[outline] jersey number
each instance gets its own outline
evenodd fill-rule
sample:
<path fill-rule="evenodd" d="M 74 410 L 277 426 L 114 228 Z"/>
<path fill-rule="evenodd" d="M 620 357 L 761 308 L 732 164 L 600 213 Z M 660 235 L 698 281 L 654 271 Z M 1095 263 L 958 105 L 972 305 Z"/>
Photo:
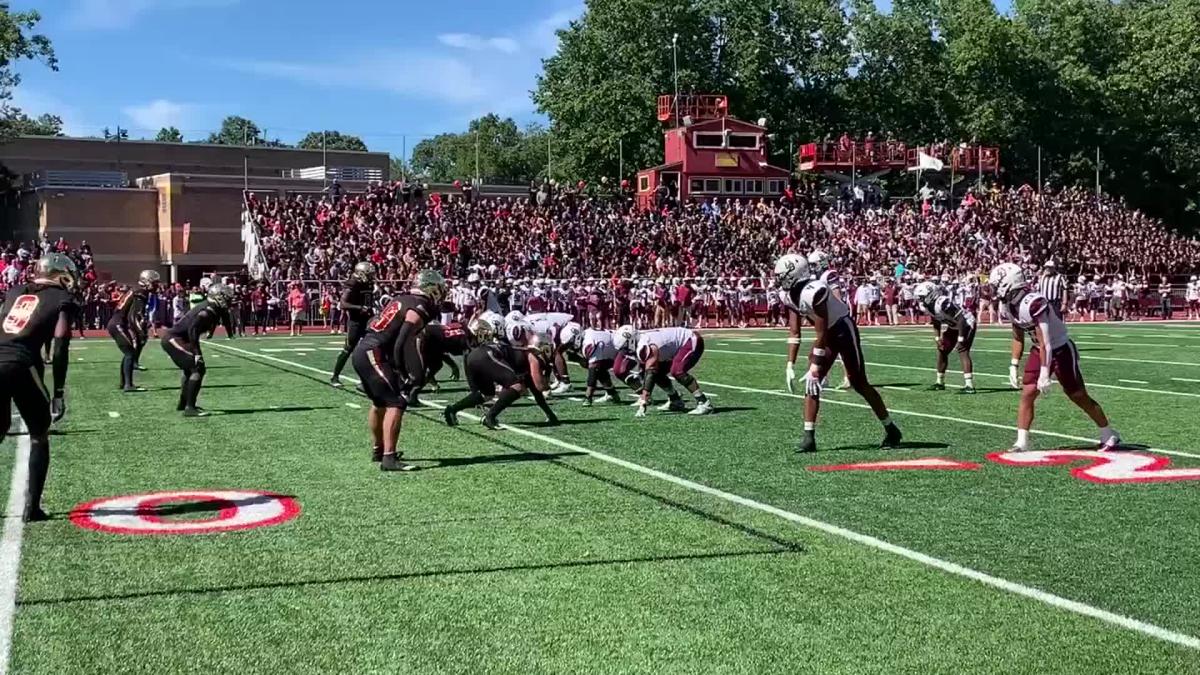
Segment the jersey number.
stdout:
<path fill-rule="evenodd" d="M 372 322 L 369 328 L 375 332 L 385 331 L 400 310 L 400 303 L 393 301 L 383 310 L 378 318 Z"/>
<path fill-rule="evenodd" d="M 3 332 L 12 335 L 19 334 L 27 326 L 39 303 L 39 298 L 35 295 L 22 295 L 17 298 L 3 322 Z"/>

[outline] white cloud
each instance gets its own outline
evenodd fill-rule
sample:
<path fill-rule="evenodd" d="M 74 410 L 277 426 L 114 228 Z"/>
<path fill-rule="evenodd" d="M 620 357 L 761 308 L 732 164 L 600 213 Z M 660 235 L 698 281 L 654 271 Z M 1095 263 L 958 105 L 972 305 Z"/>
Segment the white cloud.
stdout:
<path fill-rule="evenodd" d="M 516 40 L 506 37 L 495 37 L 487 38 L 479 35 L 467 33 L 445 33 L 437 36 L 438 41 L 446 46 L 474 51 L 494 50 L 509 54 L 513 54 L 520 50 L 520 45 Z"/>
<path fill-rule="evenodd" d="M 92 30 L 101 30 L 126 28 L 134 24 L 140 16 L 148 12 L 220 7 L 236 4 L 241 0 L 73 0 L 66 13 L 67 24 L 75 29 Z"/>
<path fill-rule="evenodd" d="M 187 128 L 187 124 L 193 110 L 193 106 L 174 102 L 164 99 L 157 99 L 141 105 L 132 105 L 123 107 L 122 111 L 132 122 L 135 130 L 155 131 L 164 127 Z"/>
<path fill-rule="evenodd" d="M 557 31 L 567 27 L 570 22 L 581 17 L 584 11 L 583 4 L 557 11 L 536 22 L 529 31 L 527 40 L 531 47 L 543 55 L 550 55 L 556 52 L 558 47 L 558 40 Z"/>

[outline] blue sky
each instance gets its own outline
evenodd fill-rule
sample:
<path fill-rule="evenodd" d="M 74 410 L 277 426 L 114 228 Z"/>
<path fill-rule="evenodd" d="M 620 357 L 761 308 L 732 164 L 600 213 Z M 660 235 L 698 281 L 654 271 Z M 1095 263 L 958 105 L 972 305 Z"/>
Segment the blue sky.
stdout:
<path fill-rule="evenodd" d="M 225 115 L 236 114 L 255 120 L 271 136 L 293 142 L 309 130 L 336 129 L 361 136 L 370 148 L 398 153 L 421 138 L 440 132 L 461 130 L 471 118 L 493 111 L 527 122 L 536 118 L 529 96 L 541 59 L 555 50 L 554 31 L 583 12 L 580 0 L 458 0 L 453 3 L 371 0 L 318 1 L 314 0 L 57 0 L 53 3 L 19 0 L 12 2 L 13 10 L 35 7 L 44 14 L 39 29 L 53 40 L 61 71 L 25 64 L 14 103 L 32 115 L 47 112 L 62 115 L 68 135 L 98 135 L 103 128 L 129 128 L 131 137 L 153 136 L 161 126 L 176 125 L 188 140 L 208 135 Z"/>

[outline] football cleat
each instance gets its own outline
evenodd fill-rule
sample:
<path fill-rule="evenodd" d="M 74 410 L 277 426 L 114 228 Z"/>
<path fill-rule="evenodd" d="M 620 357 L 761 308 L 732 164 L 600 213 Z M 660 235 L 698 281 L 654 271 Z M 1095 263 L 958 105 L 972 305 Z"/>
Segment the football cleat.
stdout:
<path fill-rule="evenodd" d="M 675 399 L 672 399 L 656 408 L 659 412 L 682 412 L 686 410 L 686 405 L 680 397 Z"/>
<path fill-rule="evenodd" d="M 332 377 L 329 382 L 330 385 L 335 388 L 341 388 L 344 386 L 338 377 Z"/>
<path fill-rule="evenodd" d="M 929 386 L 928 391 L 944 391 L 946 388 L 945 384 L 940 383 L 936 383 Z"/>
<path fill-rule="evenodd" d="M 560 422 L 556 415 L 549 415 L 546 420 L 546 426 L 553 427 L 559 426 Z"/>
<path fill-rule="evenodd" d="M 146 367 L 140 364 L 135 364 L 135 367 L 134 367 L 136 371 L 144 372 L 148 370 Z"/>
<path fill-rule="evenodd" d="M 549 392 L 552 395 L 563 395 L 571 391 L 572 387 L 571 383 L 559 381 Z"/>
<path fill-rule="evenodd" d="M 713 413 L 714 409 L 710 400 L 705 400 L 704 402 L 698 403 L 696 407 L 687 414 L 691 415 L 705 415 Z"/>
<path fill-rule="evenodd" d="M 36 522 L 49 520 L 51 518 L 42 508 L 34 506 L 36 507 L 28 507 L 24 510 L 23 517 L 23 522 Z"/>
<path fill-rule="evenodd" d="M 1099 451 L 1104 452 L 1119 450 L 1121 445 L 1121 438 L 1115 431 L 1110 434 L 1102 434 L 1102 436 L 1099 447 Z"/>
<path fill-rule="evenodd" d="M 800 443 L 798 444 L 796 452 L 799 453 L 807 453 L 816 452 L 817 448 L 815 440 L 815 432 L 810 431 L 806 431 Z"/>
<path fill-rule="evenodd" d="M 382 461 L 383 455 L 383 450 L 380 446 L 376 448 L 373 448 L 371 457 L 373 462 L 378 462 Z"/>
<path fill-rule="evenodd" d="M 959 394 L 977 394 L 976 389 L 972 386 L 965 386 L 960 389 Z"/>
<path fill-rule="evenodd" d="M 447 426 L 454 427 L 459 425 L 456 412 L 448 407 L 443 410 L 443 419 Z"/>
<path fill-rule="evenodd" d="M 489 414 L 485 414 L 480 421 L 483 426 L 490 430 L 495 431 L 499 429 L 499 424 L 495 418 Z"/>
<path fill-rule="evenodd" d="M 121 389 L 125 393 L 131 393 L 144 392 L 148 390 L 143 387 L 132 386 L 128 386 Z"/>
<path fill-rule="evenodd" d="M 417 470 L 418 467 L 412 464 L 404 462 L 400 460 L 398 454 L 385 455 L 381 456 L 380 470 L 387 472 L 408 472 Z"/>
<path fill-rule="evenodd" d="M 881 449 L 897 449 L 901 447 L 902 434 L 898 427 L 893 423 L 888 425 L 885 430 L 885 436 L 880 445 Z"/>
<path fill-rule="evenodd" d="M 593 400 L 588 398 L 584 398 L 582 402 L 582 406 L 587 407 L 592 407 L 593 405 Z"/>
<path fill-rule="evenodd" d="M 190 418 L 203 417 L 207 417 L 209 413 L 200 408 L 187 408 L 183 410 L 183 416 Z"/>
<path fill-rule="evenodd" d="M 595 401 L 598 403 L 611 403 L 618 404 L 621 402 L 619 398 L 616 398 L 607 393 L 606 393 Z"/>

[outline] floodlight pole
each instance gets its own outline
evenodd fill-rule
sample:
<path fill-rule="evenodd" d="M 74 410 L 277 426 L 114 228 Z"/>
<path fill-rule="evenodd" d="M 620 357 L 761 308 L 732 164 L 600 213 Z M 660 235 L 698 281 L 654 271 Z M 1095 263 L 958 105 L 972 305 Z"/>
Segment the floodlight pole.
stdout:
<path fill-rule="evenodd" d="M 674 33 L 672 39 L 673 67 L 674 91 L 674 102 L 673 107 L 675 111 L 675 125 L 678 126 L 680 117 L 679 112 L 679 77 L 678 70 L 677 45 L 679 36 L 678 33 Z"/>

